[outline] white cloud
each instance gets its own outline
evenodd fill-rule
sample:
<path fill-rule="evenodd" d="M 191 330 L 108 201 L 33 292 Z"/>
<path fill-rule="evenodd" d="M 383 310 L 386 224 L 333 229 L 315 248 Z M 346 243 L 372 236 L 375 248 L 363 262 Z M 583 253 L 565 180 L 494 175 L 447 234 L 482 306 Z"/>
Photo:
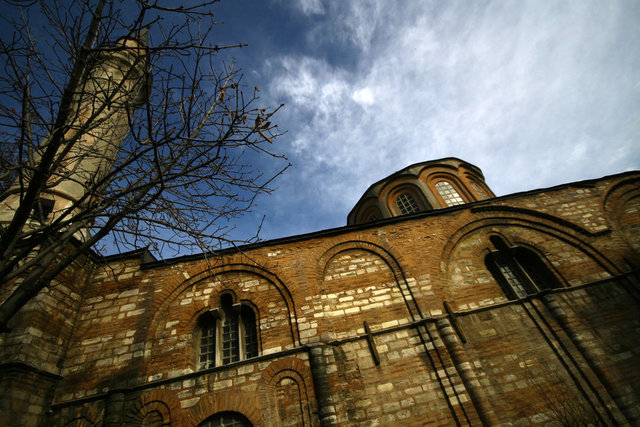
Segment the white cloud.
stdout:
<path fill-rule="evenodd" d="M 370 105 L 374 103 L 374 97 L 372 92 L 370 88 L 366 87 L 354 91 L 351 97 L 356 102 L 361 105 Z"/>
<path fill-rule="evenodd" d="M 368 185 L 410 163 L 453 155 L 481 166 L 494 192 L 502 194 L 623 171 L 640 166 L 640 107 L 638 81 L 640 74 L 639 27 L 640 7 L 636 4 L 604 2 L 498 2 L 482 3 L 454 2 L 403 2 L 391 4 L 381 1 L 342 3 L 326 8 L 328 28 L 310 28 L 309 33 L 326 35 L 325 43 L 350 43 L 358 48 L 354 66 L 343 65 L 300 52 L 273 59 L 270 69 L 274 76 L 269 86 L 270 95 L 287 103 L 283 126 L 288 128 L 297 169 L 290 174 L 286 197 L 309 198 L 308 186 L 314 186 L 314 196 L 332 200 L 332 205 L 319 207 L 343 218 Z"/>
<path fill-rule="evenodd" d="M 304 15 L 313 15 L 324 14 L 325 10 L 321 0 L 297 0 L 296 5 Z"/>

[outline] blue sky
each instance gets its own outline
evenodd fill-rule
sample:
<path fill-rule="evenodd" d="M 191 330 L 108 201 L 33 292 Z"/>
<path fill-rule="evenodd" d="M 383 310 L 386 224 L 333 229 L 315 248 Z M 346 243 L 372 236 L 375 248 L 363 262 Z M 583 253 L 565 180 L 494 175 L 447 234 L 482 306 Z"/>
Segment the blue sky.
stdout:
<path fill-rule="evenodd" d="M 248 94 L 258 85 L 263 106 L 285 105 L 273 119 L 286 134 L 276 140 L 272 150 L 286 155 L 293 166 L 275 181 L 273 195 L 260 197 L 257 206 L 243 218 L 234 220 L 232 237 L 243 239 L 253 237 L 264 215 L 260 238 L 266 240 L 346 225 L 346 216 L 369 185 L 410 164 L 445 157 L 458 157 L 482 168 L 489 187 L 501 195 L 640 169 L 640 2 L 620 0 L 580 1 L 525 0 L 512 1 L 450 0 L 224 0 L 212 6 L 219 24 L 213 37 L 221 45 L 245 42 L 248 47 L 222 51 L 216 64 L 234 60 L 243 71 Z M 265 160 L 257 165 L 269 176 L 287 163 Z"/>
<path fill-rule="evenodd" d="M 459 157 L 480 167 L 494 193 L 501 195 L 602 176 L 640 168 L 640 1 L 409 1 L 324 1 L 320 0 L 272 1 L 222 1 L 214 10 L 222 22 L 218 36 L 221 42 L 245 41 L 250 46 L 231 52 L 243 70 L 247 84 L 260 86 L 262 103 L 285 106 L 275 121 L 289 132 L 278 140 L 275 148 L 286 154 L 294 166 L 278 179 L 274 194 L 260 199 L 258 207 L 238 224 L 239 235 L 250 233 L 262 215 L 267 215 L 260 237 L 269 239 L 345 225 L 347 213 L 370 184 L 412 163 L 451 156 Z"/>

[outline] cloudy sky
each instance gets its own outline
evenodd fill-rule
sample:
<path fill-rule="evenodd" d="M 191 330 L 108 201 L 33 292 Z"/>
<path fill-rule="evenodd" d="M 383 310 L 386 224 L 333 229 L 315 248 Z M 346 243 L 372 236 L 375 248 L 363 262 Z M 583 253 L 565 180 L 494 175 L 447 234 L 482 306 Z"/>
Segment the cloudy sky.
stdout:
<path fill-rule="evenodd" d="M 640 1 L 622 0 L 503 0 L 225 0 L 212 6 L 220 25 L 216 27 L 215 42 L 221 44 L 247 43 L 249 47 L 224 51 L 220 60 L 234 57 L 243 71 L 249 93 L 258 85 L 263 106 L 285 104 L 274 120 L 287 133 L 276 141 L 274 150 L 286 155 L 293 166 L 275 182 L 275 193 L 259 199 L 257 208 L 236 224 L 235 238 L 252 237 L 262 217 L 266 217 L 260 236 L 264 240 L 344 226 L 348 213 L 369 185 L 412 163 L 454 156 L 481 167 L 490 188 L 501 195 L 640 169 Z M 259 166 L 269 173 L 284 165 L 266 162 Z"/>
<path fill-rule="evenodd" d="M 267 218 L 260 237 L 269 239 L 345 225 L 347 213 L 370 184 L 412 163 L 450 156 L 459 157 L 482 168 L 489 186 L 499 195 L 602 176 L 640 168 L 640 1 L 409 1 L 240 0 L 223 2 L 214 10 L 224 23 L 219 35 L 222 42 L 245 41 L 250 46 L 234 52 L 249 82 L 260 86 L 263 103 L 286 105 L 275 121 L 289 132 L 277 142 L 294 166 L 276 182 L 277 189 L 239 227 L 248 227 L 264 214 Z"/>

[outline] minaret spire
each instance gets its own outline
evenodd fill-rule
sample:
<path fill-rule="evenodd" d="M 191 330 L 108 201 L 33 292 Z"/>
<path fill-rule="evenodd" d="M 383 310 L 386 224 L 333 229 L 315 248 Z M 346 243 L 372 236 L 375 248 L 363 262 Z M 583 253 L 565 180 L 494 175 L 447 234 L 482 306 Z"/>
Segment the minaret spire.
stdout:
<path fill-rule="evenodd" d="M 147 100 L 149 89 L 147 50 L 148 29 L 144 29 L 133 36 L 122 37 L 111 47 L 101 47 L 91 51 L 86 59 L 87 69 L 85 76 L 74 90 L 74 97 L 64 135 L 64 140 L 59 149 L 49 177 L 32 212 L 32 216 L 28 223 L 33 227 L 60 219 L 67 221 L 87 204 L 99 197 L 100 182 L 111 169 L 117 157 L 121 145 L 129 130 L 130 114 Z M 21 201 L 21 192 L 29 184 L 30 173 L 24 170 L 23 179 L 27 182 L 21 186 L 17 183 L 6 192 L 0 204 L 0 223 L 9 223 Z M 44 151 L 49 142 L 46 137 L 34 154 L 35 166 L 40 160 L 39 153 Z M 83 241 L 88 235 L 86 228 L 75 235 Z"/>

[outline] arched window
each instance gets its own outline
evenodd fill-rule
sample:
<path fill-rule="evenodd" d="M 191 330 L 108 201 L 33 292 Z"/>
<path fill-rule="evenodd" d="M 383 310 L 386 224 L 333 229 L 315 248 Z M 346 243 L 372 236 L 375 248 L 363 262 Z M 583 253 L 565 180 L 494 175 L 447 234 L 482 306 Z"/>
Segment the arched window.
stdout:
<path fill-rule="evenodd" d="M 216 366 L 223 365 L 258 356 L 258 338 L 255 312 L 246 304 L 233 304 L 232 295 L 226 294 L 221 297 L 219 309 L 212 310 L 199 318 L 198 323 L 199 344 L 198 363 L 198 370 L 206 369 Z"/>
<path fill-rule="evenodd" d="M 371 201 L 372 200 L 368 201 L 367 200 L 367 204 L 363 204 L 364 208 L 359 211 L 357 217 L 357 223 L 363 224 L 369 222 L 371 222 L 379 220 L 383 217 L 380 210 L 376 204 L 377 200 Z"/>
<path fill-rule="evenodd" d="M 418 206 L 413 195 L 407 192 L 402 192 L 396 199 L 396 204 L 403 215 L 418 212 L 419 210 Z"/>
<path fill-rule="evenodd" d="M 204 421 L 197 426 L 199 427 L 252 427 L 252 423 L 244 416 L 240 413 L 227 411 L 216 414 L 208 418 Z"/>
<path fill-rule="evenodd" d="M 140 425 L 143 427 L 161 426 L 165 423 L 161 413 L 157 411 L 151 411 L 146 414 L 141 421 Z"/>
<path fill-rule="evenodd" d="M 487 199 L 489 198 L 485 192 L 480 186 L 480 185 L 473 181 L 471 181 L 471 185 L 478 194 L 482 199 Z"/>
<path fill-rule="evenodd" d="M 508 247 L 502 238 L 493 235 L 490 239 L 495 249 L 485 257 L 485 264 L 506 295 L 510 299 L 518 299 L 545 289 L 549 289 L 561 287 L 560 282 L 535 252 L 529 249 L 521 247 Z"/>
<path fill-rule="evenodd" d="M 199 352 L 199 360 L 198 365 L 200 370 L 210 368 L 216 366 L 216 350 L 217 318 L 210 312 L 202 316 L 199 320 L 199 331 L 200 335 Z"/>
<path fill-rule="evenodd" d="M 435 184 L 435 188 L 448 206 L 460 205 L 465 203 L 460 195 L 450 182 L 446 181 L 439 181 Z"/>

